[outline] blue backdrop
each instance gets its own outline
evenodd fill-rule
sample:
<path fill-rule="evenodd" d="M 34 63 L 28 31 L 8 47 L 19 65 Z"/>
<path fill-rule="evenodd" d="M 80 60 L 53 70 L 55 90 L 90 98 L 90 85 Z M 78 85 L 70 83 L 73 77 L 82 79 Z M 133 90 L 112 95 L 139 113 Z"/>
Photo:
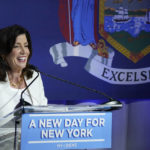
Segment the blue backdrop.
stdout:
<path fill-rule="evenodd" d="M 42 71 L 73 82 L 104 92 L 108 95 L 115 98 L 120 99 L 132 100 L 135 99 L 149 99 L 150 95 L 149 89 L 150 83 L 131 85 L 122 85 L 112 84 L 102 80 L 94 76 L 87 72 L 84 68 L 87 62 L 87 59 L 82 57 L 72 57 L 74 56 L 66 57 L 65 59 L 69 65 L 66 67 L 61 67 L 53 62 L 52 57 L 49 52 L 50 47 L 54 46 L 56 44 L 66 42 L 66 40 L 60 28 L 61 21 L 58 14 L 59 8 L 60 10 L 59 3 L 63 1 L 55 0 L 25 0 L 27 1 L 19 0 L 6 0 L 0 2 L 0 17 L 1 19 L 0 24 L 0 28 L 10 25 L 15 24 L 19 24 L 23 26 L 28 29 L 31 34 L 33 45 L 33 56 L 31 60 L 31 63 L 37 66 Z M 42 76 L 45 88 L 46 95 L 50 101 L 59 101 L 60 103 L 67 100 L 72 101 L 85 100 L 93 100 L 106 99 L 102 96 L 94 93 L 56 80 Z M 150 54 L 148 54 L 143 58 L 136 63 L 133 62 L 118 51 L 114 48 L 113 48 L 111 44 L 107 43 L 115 52 L 115 55 L 112 63 L 112 67 L 118 68 L 129 69 L 142 68 L 149 67 Z M 150 75 L 147 77 L 150 78 Z"/>

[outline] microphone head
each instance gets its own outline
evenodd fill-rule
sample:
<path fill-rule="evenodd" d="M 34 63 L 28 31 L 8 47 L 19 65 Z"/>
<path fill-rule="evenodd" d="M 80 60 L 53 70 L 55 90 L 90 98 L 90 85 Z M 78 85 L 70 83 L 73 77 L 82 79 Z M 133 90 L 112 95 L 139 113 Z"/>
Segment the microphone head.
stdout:
<path fill-rule="evenodd" d="M 37 71 L 35 72 L 40 72 L 37 66 L 36 66 L 29 64 L 30 69 Z"/>

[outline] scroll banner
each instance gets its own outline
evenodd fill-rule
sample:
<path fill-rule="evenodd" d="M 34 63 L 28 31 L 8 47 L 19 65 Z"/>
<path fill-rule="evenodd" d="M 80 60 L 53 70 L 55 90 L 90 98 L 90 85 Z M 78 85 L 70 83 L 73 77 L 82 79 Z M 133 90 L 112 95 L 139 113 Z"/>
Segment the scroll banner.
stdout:
<path fill-rule="evenodd" d="M 104 57 L 98 55 L 97 51 L 93 51 L 93 50 L 89 45 L 85 46 L 80 45 L 75 47 L 74 47 L 70 44 L 66 42 L 62 43 L 57 44 L 50 48 L 50 55 L 52 56 L 53 60 L 54 63 L 61 66 L 62 67 L 67 67 L 68 65 L 67 60 L 66 62 L 65 57 L 69 57 L 71 56 L 84 58 L 88 59 L 86 64 L 84 68 L 85 68 L 85 70 L 94 76 L 106 82 L 111 84 L 122 85 L 132 85 L 149 83 L 150 81 L 150 67 L 141 68 L 133 69 L 116 68 L 112 67 L 113 59 L 115 52 L 110 48 L 108 48 L 109 57 L 108 58 L 104 58 Z"/>
<path fill-rule="evenodd" d="M 51 149 L 55 150 L 60 149 L 84 149 L 107 148 L 111 148 L 111 144 L 112 122 L 112 113 L 110 112 L 105 113 L 101 112 L 102 113 L 92 112 L 89 112 L 85 113 L 64 113 L 42 114 L 24 114 L 22 117 L 22 122 L 21 145 L 21 150 L 34 150 L 32 149 L 41 150 L 47 150 Z"/>

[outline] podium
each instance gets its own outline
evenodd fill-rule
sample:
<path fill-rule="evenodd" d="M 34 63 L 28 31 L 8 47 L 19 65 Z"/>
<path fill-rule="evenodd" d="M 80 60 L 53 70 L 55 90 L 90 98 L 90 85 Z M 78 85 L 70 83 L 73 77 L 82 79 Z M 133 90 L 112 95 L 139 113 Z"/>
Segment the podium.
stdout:
<path fill-rule="evenodd" d="M 37 118 L 42 117 L 38 120 L 41 122 L 37 129 L 41 130 L 37 132 L 42 132 L 44 138 L 48 138 L 42 143 L 41 149 L 40 146 L 41 144 L 38 143 L 37 140 L 30 142 L 38 145 L 39 150 L 44 148 L 44 143 L 50 146 L 50 144 L 57 143 L 57 145 L 52 145 L 56 148 L 52 148 L 53 150 L 56 149 L 88 149 L 88 147 L 84 147 L 83 144 L 84 143 L 92 142 L 97 140 L 97 143 L 100 143 L 100 139 L 94 139 L 92 132 L 97 131 L 96 127 L 103 127 L 101 132 L 104 136 L 106 128 L 105 130 L 104 120 L 100 119 L 97 122 L 96 118 L 97 116 L 106 114 L 106 121 L 107 123 L 107 118 L 111 118 L 111 111 L 122 108 L 122 104 L 113 104 L 105 105 L 107 104 L 95 105 L 57 105 L 53 104 L 46 106 L 28 106 L 20 107 L 13 111 L 13 112 L 2 118 L 0 118 L 0 149 L 5 150 L 24 150 L 27 144 L 25 143 L 28 135 L 30 135 L 29 139 L 33 137 L 34 139 L 42 135 L 35 135 L 37 134 L 35 129 L 37 124 L 36 125 Z M 61 120 L 62 126 L 56 120 L 57 124 L 56 128 L 62 133 L 55 133 L 51 123 L 52 119 L 49 117 L 58 118 L 60 122 Z M 65 133 L 64 129 L 68 130 L 68 136 L 70 137 L 72 144 L 68 144 L 71 142 L 63 139 L 63 133 L 65 139 Z M 110 132 L 108 137 L 111 137 L 111 119 L 109 119 L 110 123 L 108 124 Z M 48 117 L 47 119 L 44 119 L 48 122 L 45 124 L 41 121 L 43 117 Z M 74 144 L 79 141 L 78 145 L 73 145 L 73 137 L 76 141 Z M 36 119 L 28 119 L 29 116 L 36 117 Z M 85 129 L 81 125 L 86 125 L 89 129 Z M 91 115 L 92 113 L 93 119 L 89 119 Z M 67 141 L 68 145 L 64 145 L 65 141 Z M 90 126 L 95 128 L 90 130 Z M 57 135 L 57 140 L 53 137 Z M 94 145 L 94 144 L 89 143 L 89 146 Z M 48 135 L 47 132 L 47 128 L 52 130 L 48 130 Z M 111 145 L 109 142 L 109 148 Z M 72 119 L 74 121 L 71 123 Z M 72 116 L 72 118 L 68 117 Z M 53 126 L 54 128 L 54 123 Z"/>

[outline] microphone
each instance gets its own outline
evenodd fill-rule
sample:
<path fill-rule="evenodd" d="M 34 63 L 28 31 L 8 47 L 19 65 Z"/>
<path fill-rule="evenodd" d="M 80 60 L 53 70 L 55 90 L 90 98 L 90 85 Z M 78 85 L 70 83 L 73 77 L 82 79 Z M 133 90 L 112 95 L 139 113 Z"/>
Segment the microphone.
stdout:
<path fill-rule="evenodd" d="M 33 82 L 38 78 L 39 74 L 38 70 L 35 70 L 37 73 L 36 77 L 31 81 L 21 93 L 19 105 L 18 103 L 16 107 L 15 108 L 15 109 L 21 107 L 22 105 L 23 109 L 22 107 L 22 113 L 25 113 L 24 106 L 30 106 L 31 104 L 25 101 L 23 97 L 24 92 L 28 89 Z"/>
<path fill-rule="evenodd" d="M 25 91 L 29 88 L 32 83 L 38 78 L 39 74 L 38 70 L 35 69 L 35 70 L 37 73 L 36 77 L 31 81 L 21 93 L 19 105 L 18 103 L 16 107 L 15 108 L 15 109 L 21 107 L 22 105 L 22 108 L 23 106 L 22 111 L 15 112 L 14 115 L 14 116 L 18 117 L 19 116 L 20 118 L 21 114 L 24 114 L 25 113 L 24 106 L 26 106 L 31 105 L 31 104 L 27 102 L 23 99 L 23 95 Z M 17 119 L 15 121 L 15 130 L 14 145 L 15 150 L 16 148 L 16 143 L 17 129 L 17 124 L 19 123 Z M 33 69 L 33 66 L 32 67 Z"/>
<path fill-rule="evenodd" d="M 108 101 L 108 102 L 103 103 L 101 104 L 108 105 L 121 105 L 122 108 L 122 103 L 119 101 L 113 98 L 102 92 L 95 89 L 84 86 L 70 81 L 66 80 L 63 79 L 46 73 L 40 71 L 40 73 L 44 75 L 53 79 L 58 80 L 60 81 L 74 86 L 85 89 L 98 94 L 102 95 L 109 100 Z"/>

